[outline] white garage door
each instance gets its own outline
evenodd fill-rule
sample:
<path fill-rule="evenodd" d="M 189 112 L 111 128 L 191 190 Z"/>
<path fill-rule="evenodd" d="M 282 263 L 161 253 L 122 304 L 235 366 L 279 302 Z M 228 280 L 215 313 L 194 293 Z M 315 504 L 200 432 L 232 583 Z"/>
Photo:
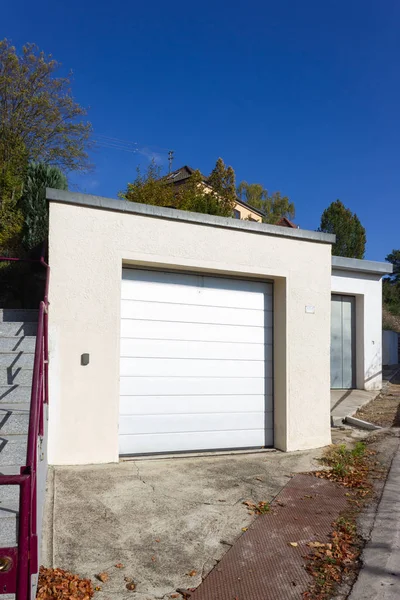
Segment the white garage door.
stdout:
<path fill-rule="evenodd" d="M 164 272 L 124 269 L 122 281 L 121 324 L 119 450 L 121 455 L 147 453 L 272 446 L 273 442 L 272 383 L 272 284 L 204 276 Z"/>

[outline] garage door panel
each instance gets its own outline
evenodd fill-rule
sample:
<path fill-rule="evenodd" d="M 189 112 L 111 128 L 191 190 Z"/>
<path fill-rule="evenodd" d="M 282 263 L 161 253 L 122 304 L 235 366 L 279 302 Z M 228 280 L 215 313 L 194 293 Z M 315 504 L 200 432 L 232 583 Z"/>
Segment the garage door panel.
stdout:
<path fill-rule="evenodd" d="M 180 323 L 208 323 L 223 324 L 239 326 L 243 325 L 257 327 L 264 327 L 264 310 L 259 310 L 231 308 L 208 306 L 203 306 L 182 304 L 161 302 L 151 302 L 131 300 L 122 300 L 121 305 L 121 315 L 122 319 L 144 320 L 151 321 L 173 321 L 178 328 Z"/>
<path fill-rule="evenodd" d="M 178 303 L 197 306 L 209 306 L 231 308 L 255 310 L 273 310 L 273 301 L 272 294 L 265 295 L 248 292 L 237 291 L 234 297 L 230 290 L 213 290 L 209 288 L 196 289 L 185 286 L 182 286 L 165 289 L 163 285 L 154 285 L 150 284 L 144 288 L 138 281 L 136 285 L 132 285 L 123 287 L 121 296 L 123 301 L 134 301 Z M 179 300 L 177 300 L 177 292 L 179 296 Z"/>
<path fill-rule="evenodd" d="M 206 277 L 199 275 L 175 274 L 171 278 L 171 273 L 163 273 L 147 271 L 124 271 L 121 296 L 123 300 L 133 300 L 154 301 L 159 300 L 176 303 L 178 297 L 180 303 L 210 306 L 255 309 L 262 309 L 272 310 L 272 284 L 249 282 L 246 287 L 246 282 L 222 278 Z M 233 289 L 236 294 L 231 294 Z"/>
<path fill-rule="evenodd" d="M 196 341 L 213 341 L 243 343 L 264 343 L 264 336 L 268 339 L 272 339 L 272 327 L 266 329 L 264 333 L 264 327 L 252 327 L 229 325 L 187 323 L 183 326 L 178 327 L 175 323 L 160 321 L 131 320 L 123 319 L 121 322 L 121 338 L 162 339 Z"/>
<path fill-rule="evenodd" d="M 127 358 L 121 357 L 120 362 L 120 376 L 143 377 L 151 376 L 156 377 L 177 377 L 181 376 L 214 377 L 222 378 L 229 377 L 234 377 L 241 373 L 243 378 L 254 377 L 264 377 L 264 361 L 226 360 L 190 359 L 142 358 Z"/>
<path fill-rule="evenodd" d="M 251 378 L 245 379 L 241 377 L 227 378 L 208 378 L 188 377 L 160 377 L 156 378 L 150 377 L 121 377 L 120 382 L 120 391 L 121 395 L 147 395 L 151 396 L 166 395 L 192 395 L 193 393 L 201 395 L 230 395 L 234 394 L 247 395 L 272 393 L 272 379 L 256 378 Z"/>
<path fill-rule="evenodd" d="M 257 395 L 216 395 L 212 396 L 198 395 L 168 396 L 121 396 L 120 403 L 120 415 L 182 414 L 194 414 L 209 413 L 215 410 L 218 413 L 226 413 L 233 412 L 238 413 L 268 411 L 272 411 L 272 395 L 265 397 L 261 394 Z"/>
<path fill-rule="evenodd" d="M 136 454 L 142 454 L 160 452 L 170 452 L 212 450 L 219 449 L 263 447 L 265 442 L 265 433 L 263 428 L 255 430 L 219 431 L 197 432 L 189 434 L 184 433 L 162 434 L 120 435 L 120 454 L 125 455 L 131 454 L 134 447 Z"/>
<path fill-rule="evenodd" d="M 256 360 L 272 360 L 272 344 L 265 345 L 248 343 L 243 344 L 224 342 L 166 340 L 160 340 L 138 339 L 129 338 L 121 340 L 121 357 L 177 358 L 219 359 Z"/>
<path fill-rule="evenodd" d="M 170 432 L 171 434 L 182 432 L 190 433 L 204 431 L 216 431 L 249 430 L 258 429 L 263 420 L 264 411 L 255 412 L 225 413 L 214 412 L 213 413 L 160 415 L 121 415 L 120 419 L 119 430 L 120 435 L 131 434 L 142 434 L 151 433 L 155 431 L 160 434 Z"/>

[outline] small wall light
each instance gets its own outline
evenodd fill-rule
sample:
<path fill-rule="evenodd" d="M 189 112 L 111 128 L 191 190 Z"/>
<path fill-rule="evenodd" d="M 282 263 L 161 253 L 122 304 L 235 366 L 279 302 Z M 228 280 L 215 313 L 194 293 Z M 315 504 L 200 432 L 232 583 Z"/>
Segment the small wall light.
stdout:
<path fill-rule="evenodd" d="M 83 366 L 87 366 L 89 363 L 89 353 L 84 353 L 82 354 L 81 355 L 81 365 Z"/>

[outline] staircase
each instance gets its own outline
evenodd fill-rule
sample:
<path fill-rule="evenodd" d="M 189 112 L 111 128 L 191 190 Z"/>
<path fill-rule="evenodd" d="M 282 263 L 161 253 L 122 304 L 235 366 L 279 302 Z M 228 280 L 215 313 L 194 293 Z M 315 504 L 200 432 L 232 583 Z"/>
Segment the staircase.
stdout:
<path fill-rule="evenodd" d="M 14 309 L 1 309 L 0 314 L 0 473 L 5 475 L 18 474 L 26 462 L 26 449 L 29 420 L 30 401 L 38 312 L 37 310 Z M 12 547 L 17 545 L 19 496 L 19 486 L 0 486 L 0 547 Z M 14 598 L 14 595 L 0 595 L 0 599 L 7 598 Z"/>

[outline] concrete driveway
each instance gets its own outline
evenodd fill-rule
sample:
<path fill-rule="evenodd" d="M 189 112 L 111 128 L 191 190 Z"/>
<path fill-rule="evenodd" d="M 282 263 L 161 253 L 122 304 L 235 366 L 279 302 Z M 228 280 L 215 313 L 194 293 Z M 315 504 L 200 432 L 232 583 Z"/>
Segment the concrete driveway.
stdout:
<path fill-rule="evenodd" d="M 56 467 L 50 471 L 46 501 L 42 561 L 44 565 L 61 567 L 94 579 L 95 574 L 106 571 L 111 579 L 105 583 L 96 582 L 103 590 L 97 595 L 103 599 L 121 600 L 127 598 L 150 600 L 171 598 L 177 588 L 196 587 L 252 520 L 243 501 L 270 501 L 288 481 L 291 473 L 305 472 L 318 467 L 316 459 L 322 452 L 315 451 L 286 453 L 269 451 L 223 455 L 144 459 L 99 466 L 69 467 Z M 127 591 L 125 577 L 132 577 L 136 584 L 136 591 Z M 115 568 L 121 562 L 125 568 Z"/>

